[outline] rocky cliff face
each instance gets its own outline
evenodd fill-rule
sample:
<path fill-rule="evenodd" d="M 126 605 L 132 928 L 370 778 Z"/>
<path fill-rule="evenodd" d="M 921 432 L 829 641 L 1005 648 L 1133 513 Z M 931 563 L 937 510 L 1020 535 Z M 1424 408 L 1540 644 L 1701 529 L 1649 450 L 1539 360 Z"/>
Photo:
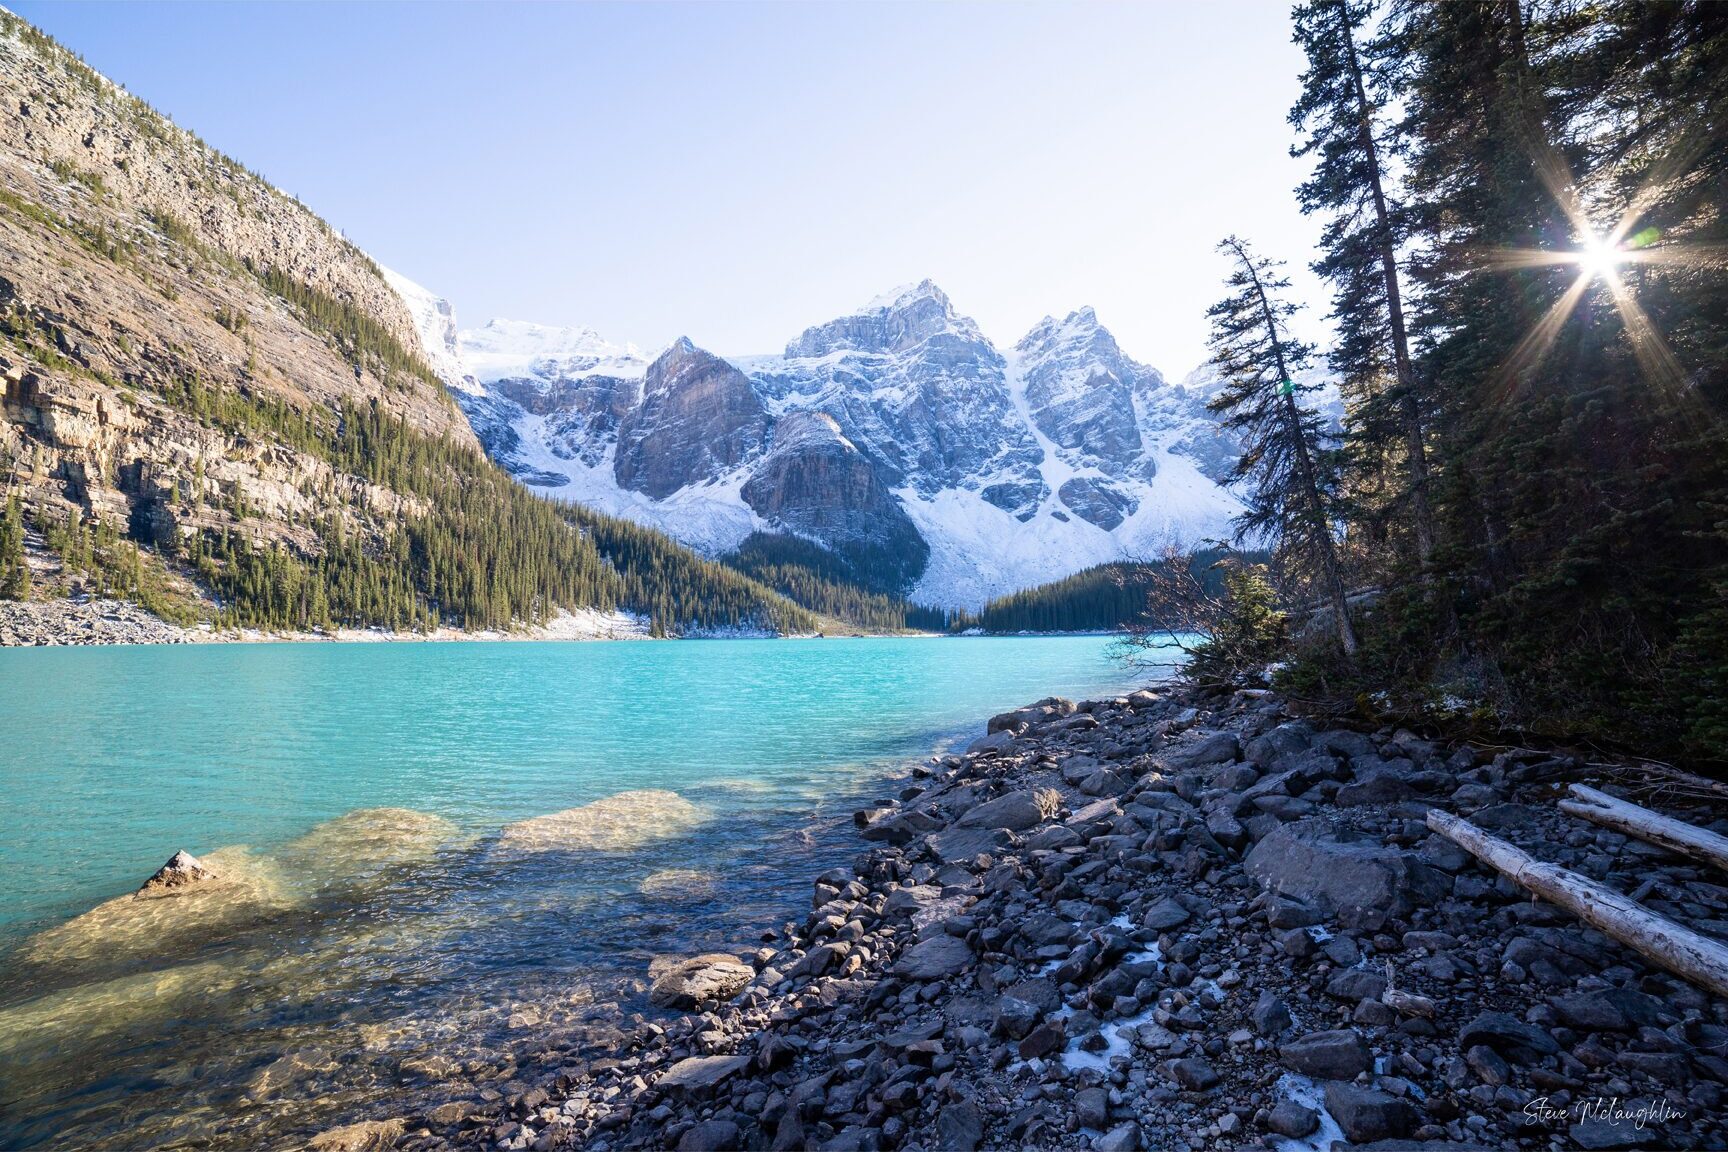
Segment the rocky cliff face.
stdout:
<path fill-rule="evenodd" d="M 767 411 L 748 379 L 736 367 L 680 338 L 646 369 L 640 405 L 625 413 L 618 426 L 614 474 L 620 486 L 662 500 L 690 484 L 711 480 L 761 453 L 770 426 Z"/>
<path fill-rule="evenodd" d="M 313 424 L 334 425 L 340 405 L 376 406 L 426 434 L 475 444 L 469 424 L 418 362 L 413 318 L 372 262 L 307 209 L 166 121 L 8 13 L 0 16 L 0 184 L 0 490 L 23 499 L 28 517 L 104 523 L 147 543 L 165 543 L 203 532 L 228 532 L 302 552 L 316 548 L 313 522 L 334 515 L 364 533 L 420 509 L 420 503 L 335 468 L 295 433 Z"/>
<path fill-rule="evenodd" d="M 710 552 L 725 551 L 756 531 L 789 531 L 839 551 L 874 548 L 873 569 L 926 603 L 960 607 L 1097 564 L 1225 534 L 1240 505 L 1221 482 L 1235 448 L 1204 410 L 1205 389 L 1169 385 L 1157 371 L 1128 357 L 1090 308 L 1045 320 L 1004 353 L 927 280 L 879 297 L 853 314 L 807 328 L 778 355 L 733 358 L 730 365 L 682 340 L 654 364 L 589 332 L 497 321 L 458 337 L 463 369 L 476 389 L 461 400 L 489 452 L 526 482 L 601 509 L 652 523 Z"/>
<path fill-rule="evenodd" d="M 844 435 L 835 419 L 820 411 L 794 411 L 781 418 L 774 428 L 772 448 L 741 488 L 742 500 L 771 528 L 821 541 L 860 570 L 873 572 L 888 586 L 904 585 L 923 571 L 930 549 L 868 458 Z"/>
<path fill-rule="evenodd" d="M 1029 412 L 1038 429 L 1054 443 L 1108 472 L 1124 471 L 1137 461 L 1144 446 L 1135 409 L 1136 396 L 1154 396 L 1165 384 L 1158 372 L 1125 357 L 1112 335 L 1099 324 L 1092 308 L 1083 308 L 1059 322 L 1047 317 L 1016 345 Z"/>

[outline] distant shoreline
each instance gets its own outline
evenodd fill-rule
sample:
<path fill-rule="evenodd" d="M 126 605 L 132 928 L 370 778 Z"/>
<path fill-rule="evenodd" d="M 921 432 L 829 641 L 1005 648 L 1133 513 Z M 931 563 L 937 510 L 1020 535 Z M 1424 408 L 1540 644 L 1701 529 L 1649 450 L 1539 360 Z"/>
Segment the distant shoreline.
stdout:
<path fill-rule="evenodd" d="M 575 642 L 654 639 L 645 619 L 623 611 L 603 612 L 592 609 L 561 613 L 549 622 L 507 631 L 492 629 L 470 631 L 446 626 L 432 632 L 394 631 L 378 628 L 340 628 L 333 632 L 311 631 L 280 632 L 247 628 L 222 630 L 209 626 L 182 626 L 168 622 L 129 602 L 109 599 L 58 599 L 0 603 L 0 648 L 95 646 L 153 646 L 191 644 L 360 643 Z M 948 633 L 915 631 L 776 634 L 759 629 L 688 631 L 670 639 L 735 639 L 951 638 L 955 636 L 985 638 L 1109 636 L 1116 630 L 1088 630 Z"/>

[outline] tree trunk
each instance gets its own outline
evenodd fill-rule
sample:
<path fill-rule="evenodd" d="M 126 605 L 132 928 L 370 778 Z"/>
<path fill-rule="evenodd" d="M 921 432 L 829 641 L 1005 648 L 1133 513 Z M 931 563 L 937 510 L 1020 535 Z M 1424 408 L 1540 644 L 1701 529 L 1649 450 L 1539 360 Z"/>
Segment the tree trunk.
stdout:
<path fill-rule="evenodd" d="M 1378 244 L 1393 348 L 1400 414 L 1410 472 L 1410 489 L 1418 558 L 1426 569 L 1434 547 L 1434 527 L 1428 492 L 1428 467 L 1424 430 L 1415 393 L 1415 384 L 1397 266 L 1395 240 L 1384 190 L 1376 140 L 1373 135 L 1371 112 L 1346 6 L 1341 1 L 1337 8 L 1358 110 L 1358 138 L 1366 160 L 1376 218 Z"/>
<path fill-rule="evenodd" d="M 1710 864 L 1719 869 L 1728 870 L 1728 838 L 1652 811 L 1583 785 L 1570 785 L 1571 798 L 1561 800 L 1558 805 L 1562 811 L 1669 850 Z"/>
<path fill-rule="evenodd" d="M 1433 808 L 1427 814 L 1427 824 L 1527 890 L 1575 914 L 1579 918 L 1659 966 L 1720 996 L 1728 996 L 1728 946 L 1655 914 L 1620 893 L 1554 864 L 1538 861 L 1510 843 L 1494 837 L 1461 818 Z"/>

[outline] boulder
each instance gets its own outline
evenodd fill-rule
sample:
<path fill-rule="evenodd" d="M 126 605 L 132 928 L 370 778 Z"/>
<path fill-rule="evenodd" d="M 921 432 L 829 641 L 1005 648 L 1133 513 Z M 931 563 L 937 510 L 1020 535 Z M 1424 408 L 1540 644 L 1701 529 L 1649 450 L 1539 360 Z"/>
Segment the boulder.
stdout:
<path fill-rule="evenodd" d="M 1405 917 L 1417 906 L 1438 900 L 1450 889 L 1443 875 L 1420 861 L 1414 853 L 1387 846 L 1378 840 L 1344 829 L 1335 829 L 1319 818 L 1280 826 L 1256 843 L 1244 859 L 1245 870 L 1266 889 L 1337 916 L 1348 927 L 1376 929 L 1390 917 Z"/>
<path fill-rule="evenodd" d="M 1177 927 L 1190 919 L 1191 913 L 1174 899 L 1167 897 L 1150 906 L 1142 917 L 1141 924 L 1143 928 L 1156 931 Z"/>
<path fill-rule="evenodd" d="M 1325 1087 L 1326 1107 L 1351 1143 L 1358 1144 L 1405 1136 L 1416 1126 L 1418 1118 L 1414 1108 L 1408 1101 L 1381 1091 L 1346 1083 L 1333 1082 Z"/>
<path fill-rule="evenodd" d="M 1034 827 L 1057 814 L 1062 804 L 1061 794 L 1053 789 L 1024 789 L 1009 793 L 976 806 L 965 813 L 957 823 L 962 827 L 996 828 L 1023 831 Z"/>
<path fill-rule="evenodd" d="M 1251 1018 L 1257 1032 L 1263 1037 L 1274 1038 L 1292 1026 L 1293 1019 L 1287 1005 L 1270 990 L 1262 990 L 1251 1012 Z"/>
<path fill-rule="evenodd" d="M 1012 746 L 1014 739 L 1014 733 L 1006 730 L 1000 730 L 973 741 L 967 748 L 967 754 L 974 754 L 999 753 Z"/>
<path fill-rule="evenodd" d="M 1027 838 L 1025 847 L 1030 851 L 1054 851 L 1080 844 L 1082 840 L 1081 836 L 1072 828 L 1065 825 L 1051 825 L 1040 830 Z"/>
<path fill-rule="evenodd" d="M 959 1152 L 974 1152 L 983 1140 L 984 1128 L 983 1117 L 977 1105 L 968 1100 L 945 1105 L 937 1115 L 936 1125 L 941 1147 Z"/>
<path fill-rule="evenodd" d="M 189 886 L 218 879 L 216 874 L 185 850 L 179 850 L 138 889 L 134 895 L 145 898 L 174 894 L 179 890 Z"/>
<path fill-rule="evenodd" d="M 715 1119 L 698 1123 L 684 1133 L 676 1146 L 677 1152 L 730 1152 L 740 1146 L 740 1129 L 735 1122 Z"/>
<path fill-rule="evenodd" d="M 1005 830 L 980 828 L 951 828 L 932 834 L 927 838 L 928 845 L 945 864 L 971 860 L 979 855 L 998 852 L 1010 843 L 1009 835 Z"/>
<path fill-rule="evenodd" d="M 1221 1078 L 1215 1069 L 1203 1059 L 1195 1058 L 1185 1058 L 1172 1061 L 1169 1067 L 1171 1076 L 1186 1090 L 1200 1092 L 1208 1091 L 1220 1083 Z"/>
<path fill-rule="evenodd" d="M 676 1063 L 661 1076 L 656 1085 L 661 1091 L 671 1093 L 680 1092 L 693 1095 L 708 1091 L 745 1068 L 749 1061 L 749 1056 L 718 1056 L 688 1057 Z"/>
<path fill-rule="evenodd" d="M 1559 1045 L 1547 1031 L 1522 1021 L 1506 1013 L 1484 1012 L 1476 1017 L 1459 1032 L 1458 1047 L 1462 1052 L 1477 1045 L 1484 1045 L 1500 1051 L 1521 1048 L 1542 1055 L 1550 1055 L 1559 1051 Z"/>
<path fill-rule="evenodd" d="M 1239 758 L 1241 750 L 1239 738 L 1233 732 L 1217 732 L 1205 736 L 1196 742 L 1165 754 L 1162 759 L 1172 769 L 1179 771 L 1235 761 Z"/>
<path fill-rule="evenodd" d="M 922 981 L 943 979 L 958 975 L 972 963 L 973 957 L 972 951 L 965 941 L 955 936 L 942 935 L 921 941 L 907 950 L 895 965 L 896 974 L 907 979 Z"/>
<path fill-rule="evenodd" d="M 1297 1072 L 1315 1079 L 1347 1081 L 1368 1070 L 1372 1062 L 1372 1053 L 1363 1038 L 1353 1030 L 1337 1030 L 1308 1034 L 1282 1046 L 1279 1053 L 1285 1065 Z"/>
<path fill-rule="evenodd" d="M 1268 1128 L 1276 1134 L 1295 1139 L 1307 1137 L 1319 1128 L 1319 1115 L 1315 1110 L 1292 1100 L 1282 1100 L 1271 1110 L 1267 1123 Z"/>
<path fill-rule="evenodd" d="M 1267 1123 L 1268 1128 L 1276 1134 L 1295 1139 L 1305 1137 L 1316 1131 L 1319 1126 L 1319 1115 L 1317 1111 L 1293 1100 L 1281 1100 L 1270 1112 Z"/>
<path fill-rule="evenodd" d="M 737 995 L 755 976 L 754 968 L 727 954 L 710 952 L 674 964 L 655 979 L 649 993 L 650 1001 L 656 1005 L 669 1008 L 693 1008 L 711 1002 L 728 1000 Z"/>
<path fill-rule="evenodd" d="M 1279 725 L 1250 741 L 1244 750 L 1246 758 L 1263 769 L 1269 768 L 1281 756 L 1291 755 L 1306 751 L 1312 742 L 1313 734 L 1306 724 L 1292 722 Z"/>

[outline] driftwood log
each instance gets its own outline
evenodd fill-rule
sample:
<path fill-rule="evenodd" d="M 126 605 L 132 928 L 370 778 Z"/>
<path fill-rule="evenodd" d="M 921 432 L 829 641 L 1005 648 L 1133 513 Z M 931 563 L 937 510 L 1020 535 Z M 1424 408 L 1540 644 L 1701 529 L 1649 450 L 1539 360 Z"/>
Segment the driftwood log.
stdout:
<path fill-rule="evenodd" d="M 1560 801 L 1558 807 L 1568 815 L 1579 817 L 1666 849 L 1710 864 L 1720 869 L 1728 870 L 1728 838 L 1652 811 L 1584 785 L 1570 785 L 1571 797 Z"/>
<path fill-rule="evenodd" d="M 1623 894 L 1555 864 L 1538 861 L 1514 845 L 1489 834 L 1460 817 L 1433 808 L 1427 814 L 1427 824 L 1526 890 L 1564 909 L 1659 966 L 1719 996 L 1728 996 L 1728 946 L 1654 914 Z"/>

